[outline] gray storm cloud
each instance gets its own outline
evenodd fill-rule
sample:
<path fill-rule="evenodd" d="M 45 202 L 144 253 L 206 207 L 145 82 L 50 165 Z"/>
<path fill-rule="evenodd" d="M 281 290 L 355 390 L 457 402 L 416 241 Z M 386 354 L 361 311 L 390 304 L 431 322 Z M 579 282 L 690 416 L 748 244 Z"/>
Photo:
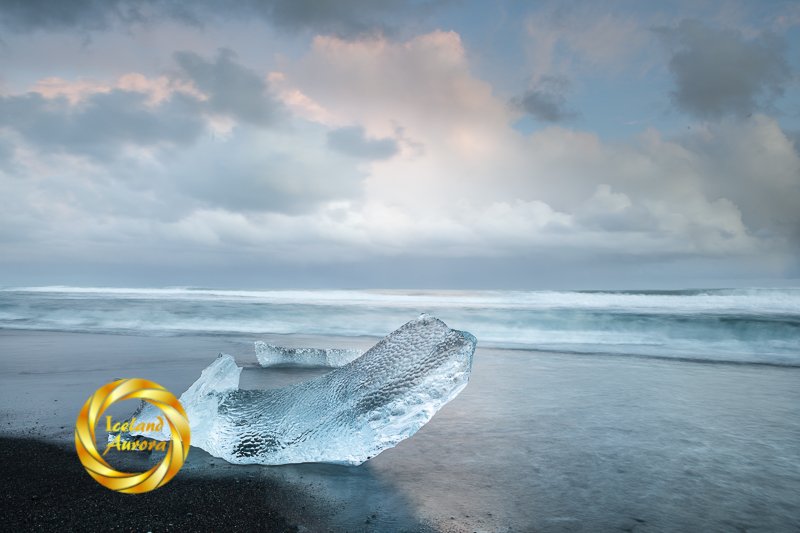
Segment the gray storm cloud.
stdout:
<path fill-rule="evenodd" d="M 184 76 L 208 97 L 205 103 L 209 112 L 226 114 L 241 121 L 261 125 L 266 125 L 278 121 L 282 105 L 267 95 L 267 86 L 263 78 L 253 71 L 242 66 L 235 61 L 237 55 L 232 50 L 223 48 L 218 51 L 218 56 L 211 62 L 195 53 L 186 51 L 176 52 L 174 56 Z"/>
<path fill-rule="evenodd" d="M 107 157 L 125 143 L 141 146 L 151 146 L 166 142 L 187 145 L 197 140 L 207 128 L 205 118 L 211 115 L 221 115 L 260 126 L 269 126 L 279 121 L 283 111 L 282 104 L 270 96 L 264 78 L 237 63 L 233 51 L 221 49 L 214 60 L 209 60 L 193 52 L 178 52 L 174 54 L 177 78 L 192 82 L 203 96 L 173 90 L 165 100 L 153 105 L 147 92 L 120 88 L 95 92 L 74 103 L 64 96 L 49 99 L 37 92 L 15 95 L 0 95 L 0 126 L 13 130 L 35 145 Z"/>
<path fill-rule="evenodd" d="M 545 76 L 538 82 L 537 86 L 527 91 L 521 96 L 512 100 L 513 104 L 538 120 L 551 123 L 560 122 L 575 117 L 576 113 L 567 108 L 567 95 L 570 84 L 568 79 L 562 76 Z"/>
<path fill-rule="evenodd" d="M 785 43 L 777 36 L 767 32 L 751 39 L 745 38 L 740 31 L 732 29 L 716 29 L 696 20 L 684 20 L 675 27 L 656 30 L 674 51 L 668 65 L 674 77 L 676 86 L 672 94 L 676 106 L 684 111 L 701 118 L 718 118 L 728 115 L 745 116 L 766 108 L 774 98 L 782 94 L 786 85 L 792 78 L 791 69 L 785 57 Z"/>
<path fill-rule="evenodd" d="M 231 19 L 259 19 L 289 31 L 307 30 L 346 36 L 353 36 L 378 32 L 391 32 L 397 23 L 405 19 L 424 17 L 436 11 L 447 0 L 341 0 L 333 2 L 321 2 L 317 0 L 246 0 L 235 2 L 227 2 L 220 0 L 201 0 L 183 4 L 166 0 L 73 0 L 68 2 L 57 0 L 4 1 L 0 15 L 0 23 L 13 32 L 78 30 L 89 32 L 106 30 L 115 26 L 152 25 L 167 19 L 198 27 Z"/>
<path fill-rule="evenodd" d="M 128 143 L 147 146 L 164 142 L 187 145 L 197 139 L 205 127 L 201 114 L 202 105 L 194 98 L 176 93 L 155 110 L 147 105 L 147 94 L 124 90 L 113 90 L 106 93 L 94 94 L 79 105 L 71 105 L 66 98 L 46 99 L 37 93 L 0 96 L 0 126 L 15 131 L 29 142 L 38 147 L 92 155 L 98 158 L 113 158 L 121 145 Z"/>

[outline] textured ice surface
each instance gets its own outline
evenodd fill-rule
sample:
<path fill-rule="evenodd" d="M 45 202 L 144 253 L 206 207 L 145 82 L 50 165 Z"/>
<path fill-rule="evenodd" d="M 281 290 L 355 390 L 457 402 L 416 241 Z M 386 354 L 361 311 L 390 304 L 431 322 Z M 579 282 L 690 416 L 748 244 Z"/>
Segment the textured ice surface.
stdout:
<path fill-rule="evenodd" d="M 217 402 L 215 394 L 237 389 L 242 368 L 237 366 L 233 357 L 226 354 L 220 353 L 215 361 L 208 367 L 202 371 L 200 378 L 183 393 L 179 399 L 186 412 L 190 423 L 192 444 L 198 446 L 195 435 L 208 431 L 208 420 L 207 411 L 215 409 Z M 146 422 L 153 421 L 159 416 L 163 416 L 160 409 L 149 403 L 143 401 L 133 415 L 137 420 Z M 159 440 L 169 440 L 170 436 L 169 424 L 164 424 L 161 432 L 141 432 L 133 431 L 128 435 L 135 436 L 139 435 Z M 109 434 L 109 442 L 114 437 Z"/>
<path fill-rule="evenodd" d="M 320 377 L 287 388 L 267 390 L 238 390 L 240 371 L 231 356 L 222 354 L 180 398 L 191 424 L 192 444 L 232 463 L 282 464 L 308 462 L 359 464 L 414 434 L 445 404 L 456 396 L 468 383 L 476 340 L 471 334 L 450 329 L 441 321 L 431 316 L 423 315 L 393 332 L 357 359 Z M 158 412 L 142 410 L 137 418 L 146 422 Z M 169 435 L 142 433 L 146 437 L 166 439 Z"/>
<path fill-rule="evenodd" d="M 258 340 L 255 344 L 255 352 L 261 367 L 282 366 L 315 367 L 341 367 L 362 355 L 361 351 L 352 349 L 320 348 L 292 348 L 272 345 Z"/>

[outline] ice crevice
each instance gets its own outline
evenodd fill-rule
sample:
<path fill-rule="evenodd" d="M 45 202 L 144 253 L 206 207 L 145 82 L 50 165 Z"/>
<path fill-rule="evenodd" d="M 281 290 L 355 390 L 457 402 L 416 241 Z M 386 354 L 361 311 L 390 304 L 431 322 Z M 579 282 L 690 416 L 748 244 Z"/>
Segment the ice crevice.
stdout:
<path fill-rule="evenodd" d="M 457 396 L 469 381 L 476 340 L 470 333 L 450 329 L 444 322 L 428 315 L 421 315 L 390 334 L 362 355 L 322 376 L 285 388 L 262 390 L 239 390 L 240 369 L 231 355 L 221 354 L 179 398 L 190 420 L 191 444 L 232 463 L 272 465 L 307 462 L 360 464 L 412 435 L 431 419 L 442 406 Z M 141 422 L 154 421 L 161 411 L 147 403 L 133 415 Z M 161 432 L 143 432 L 130 434 L 166 441 L 170 437 L 168 426 Z M 311 356 L 319 364 L 320 350 Z"/>

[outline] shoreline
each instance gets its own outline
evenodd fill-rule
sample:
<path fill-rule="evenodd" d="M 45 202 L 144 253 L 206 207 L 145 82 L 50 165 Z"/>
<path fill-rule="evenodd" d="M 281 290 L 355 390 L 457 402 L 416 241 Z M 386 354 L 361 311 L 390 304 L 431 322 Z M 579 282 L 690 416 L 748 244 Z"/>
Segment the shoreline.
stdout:
<path fill-rule="evenodd" d="M 47 335 L 87 336 L 131 337 L 146 339 L 178 339 L 189 338 L 213 340 L 240 340 L 246 338 L 251 353 L 235 353 L 239 366 L 261 367 L 255 357 L 252 342 L 261 341 L 285 347 L 311 347 L 315 348 L 368 349 L 378 342 L 383 337 L 366 335 L 331 335 L 319 334 L 226 332 L 195 332 L 191 331 L 160 333 L 146 333 L 131 331 L 100 330 L 96 331 L 79 331 L 52 329 L 35 329 L 0 327 L 0 342 L 5 336 L 42 334 Z M 647 360 L 709 365 L 758 366 L 794 369 L 800 369 L 800 364 L 784 362 L 691 357 L 680 355 L 665 355 L 602 351 L 583 351 L 560 349 L 538 348 L 511 344 L 504 345 L 482 344 L 479 338 L 479 349 L 495 352 L 511 352 L 528 353 L 538 356 L 564 355 L 568 356 Z M 276 366 L 269 368 L 278 369 L 282 367 Z"/>
<path fill-rule="evenodd" d="M 460 531 L 665 530 L 752 530 L 791 531 L 800 527 L 797 493 L 800 488 L 800 391 L 796 386 L 800 369 L 762 365 L 690 364 L 686 362 L 622 356 L 584 356 L 477 348 L 470 384 L 415 435 L 357 467 L 317 464 L 298 464 L 277 466 L 231 465 L 194 447 L 177 477 L 152 495 L 187 484 L 183 494 L 153 518 L 188 511 L 181 505 L 226 506 L 226 499 L 247 505 L 274 492 L 279 495 L 262 507 L 285 520 L 274 527 L 299 527 L 309 531 Z M 240 385 L 244 389 L 288 386 L 328 371 L 324 369 L 260 368 L 250 342 L 260 337 L 164 337 L 26 332 L 0 337 L 0 444 L 9 443 L 6 457 L 27 457 L 20 447 L 35 439 L 31 446 L 54 451 L 55 462 L 32 458 L 25 474 L 8 469 L 7 484 L 45 488 L 65 468 L 94 487 L 93 498 L 136 498 L 102 488 L 84 472 L 71 443 L 77 411 L 96 388 L 118 377 L 140 377 L 158 382 L 179 396 L 221 351 L 232 354 L 243 369 Z M 215 484 L 234 496 L 206 504 L 194 491 L 218 494 Z M 44 529 L 55 529 L 59 522 L 46 510 L 36 511 Z M 116 417 L 128 416 L 135 406 L 121 402 L 107 411 Z M 41 500 L 7 499 L 9 503 L 32 512 Z M 118 515 L 98 519 L 97 528 L 120 527 Z M 282 337 L 286 344 L 307 345 L 307 337 Z M 247 519 L 230 515 L 229 522 L 249 530 Z M 342 339 L 331 338 L 323 344 L 334 348 Z M 39 479 L 15 481 L 23 475 Z"/>

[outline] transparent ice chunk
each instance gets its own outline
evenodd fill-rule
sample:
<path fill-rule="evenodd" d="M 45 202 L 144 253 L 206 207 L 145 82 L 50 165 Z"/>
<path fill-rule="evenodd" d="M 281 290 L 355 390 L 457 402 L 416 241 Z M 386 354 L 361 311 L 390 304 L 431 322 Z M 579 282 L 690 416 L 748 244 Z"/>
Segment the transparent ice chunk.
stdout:
<path fill-rule="evenodd" d="M 281 366 L 314 367 L 340 367 L 356 359 L 362 355 L 362 351 L 351 349 L 323 348 L 290 348 L 270 344 L 260 341 L 255 341 L 255 348 L 256 357 L 262 367 Z"/>
<path fill-rule="evenodd" d="M 201 435 L 208 431 L 206 414 L 208 410 L 213 410 L 216 405 L 215 393 L 221 393 L 238 389 L 240 376 L 242 369 L 236 365 L 234 358 L 228 354 L 220 353 L 214 362 L 202 371 L 201 376 L 180 396 L 179 400 L 185 410 L 190 423 L 191 433 L 191 444 L 197 446 L 196 435 Z M 163 416 L 160 410 L 152 404 L 142 401 L 139 407 L 132 415 L 137 421 L 148 422 L 155 421 L 158 416 Z M 141 436 L 158 440 L 170 440 L 169 424 L 164 423 L 161 432 L 147 431 L 132 431 L 122 437 L 133 436 Z M 115 435 L 109 435 L 110 442 Z"/>
<path fill-rule="evenodd" d="M 238 390 L 240 370 L 230 355 L 221 355 L 180 398 L 190 420 L 192 444 L 232 463 L 282 464 L 308 462 L 360 464 L 412 435 L 466 386 L 469 379 L 476 340 L 471 334 L 450 329 L 441 321 L 426 314 L 393 332 L 357 359 L 320 377 L 282 389 L 260 390 Z M 146 422 L 159 413 L 154 409 L 149 413 L 141 412 L 138 419 Z M 168 435 L 142 434 L 147 437 L 165 439 Z"/>

